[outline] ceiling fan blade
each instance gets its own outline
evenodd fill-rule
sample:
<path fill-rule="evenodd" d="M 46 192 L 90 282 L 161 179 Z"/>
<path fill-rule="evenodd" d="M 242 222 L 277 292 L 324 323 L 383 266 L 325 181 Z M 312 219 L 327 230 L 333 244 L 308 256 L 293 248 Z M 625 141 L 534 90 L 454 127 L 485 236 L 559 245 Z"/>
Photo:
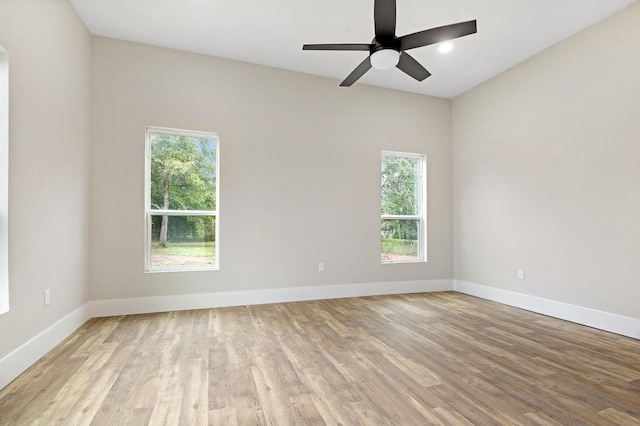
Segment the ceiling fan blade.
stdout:
<path fill-rule="evenodd" d="M 477 31 L 477 27 L 476 20 L 473 20 L 430 29 L 399 37 L 400 50 L 406 50 L 429 45 L 457 38 L 476 33 Z"/>
<path fill-rule="evenodd" d="M 392 40 L 395 38 L 396 22 L 396 0 L 374 0 L 374 7 L 375 39 L 382 42 L 386 39 Z"/>
<path fill-rule="evenodd" d="M 431 75 L 424 67 L 411 56 L 407 52 L 402 52 L 400 58 L 397 68 L 398 68 L 410 76 L 419 81 L 422 81 Z"/>
<path fill-rule="evenodd" d="M 303 46 L 303 50 L 319 50 L 358 51 L 370 51 L 372 44 L 305 44 Z"/>
<path fill-rule="evenodd" d="M 363 62 L 354 69 L 340 85 L 344 87 L 349 87 L 365 74 L 372 67 L 369 55 Z"/>

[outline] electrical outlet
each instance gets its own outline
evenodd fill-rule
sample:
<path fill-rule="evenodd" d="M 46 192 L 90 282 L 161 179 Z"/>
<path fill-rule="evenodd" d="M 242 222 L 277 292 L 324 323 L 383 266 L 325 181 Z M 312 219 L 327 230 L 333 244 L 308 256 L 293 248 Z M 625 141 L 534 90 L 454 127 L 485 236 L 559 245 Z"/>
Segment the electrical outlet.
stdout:
<path fill-rule="evenodd" d="M 318 271 L 320 272 L 324 272 L 325 268 L 325 266 L 324 262 L 319 262 L 318 265 Z"/>
<path fill-rule="evenodd" d="M 525 278 L 525 270 L 523 269 L 518 269 L 517 272 L 517 278 L 520 280 L 524 280 Z"/>
<path fill-rule="evenodd" d="M 44 305 L 47 306 L 51 304 L 51 291 L 50 289 L 46 289 L 44 292 Z"/>

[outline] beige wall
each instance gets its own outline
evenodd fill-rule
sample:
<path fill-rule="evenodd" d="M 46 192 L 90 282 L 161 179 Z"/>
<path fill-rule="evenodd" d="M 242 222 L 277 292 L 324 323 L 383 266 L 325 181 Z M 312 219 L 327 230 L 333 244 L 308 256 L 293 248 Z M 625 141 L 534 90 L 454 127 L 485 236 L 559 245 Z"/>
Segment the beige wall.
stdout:
<path fill-rule="evenodd" d="M 454 227 L 454 275 L 457 279 L 633 317 L 640 318 L 640 136 L 639 104 L 640 100 L 640 4 L 636 3 L 620 13 L 555 46 L 457 98 L 453 101 Z M 516 280 L 516 268 L 526 268 L 526 280 Z"/>
<path fill-rule="evenodd" d="M 92 186 L 91 299 L 102 299 L 333 284 L 452 278 L 451 213 L 450 101 L 359 85 L 347 89 L 338 87 L 338 81 L 243 63 L 104 38 L 93 37 L 92 110 Z M 220 271 L 144 274 L 144 133 L 147 125 L 217 132 L 221 136 L 220 239 Z M 428 263 L 381 266 L 379 258 L 379 165 L 381 149 L 416 152 L 428 155 Z M 316 263 L 325 261 L 326 271 L 319 274 Z"/>
<path fill-rule="evenodd" d="M 90 35 L 67 1 L 44 1 L 2 0 L 0 4 L 0 44 L 8 53 L 10 65 L 10 103 L 9 140 L 10 158 L 9 207 L 10 221 L 9 232 L 10 312 L 0 315 L 0 358 L 87 302 L 88 270 L 89 175 Z M 43 304 L 43 291 L 51 288 L 52 304 L 46 308 Z"/>

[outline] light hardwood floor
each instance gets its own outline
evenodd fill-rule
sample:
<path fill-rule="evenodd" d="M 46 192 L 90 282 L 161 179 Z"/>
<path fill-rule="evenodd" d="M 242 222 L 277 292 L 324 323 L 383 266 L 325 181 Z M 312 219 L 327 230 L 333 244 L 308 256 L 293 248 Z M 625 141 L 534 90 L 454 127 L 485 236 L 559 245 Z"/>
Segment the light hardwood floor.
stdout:
<path fill-rule="evenodd" d="M 93 319 L 0 392 L 0 425 L 85 425 L 247 425 L 264 424 L 421 425 L 425 424 L 464 425 L 625 425 L 640 424 L 640 341 L 634 340 L 452 292 L 331 300 L 176 312 Z"/>

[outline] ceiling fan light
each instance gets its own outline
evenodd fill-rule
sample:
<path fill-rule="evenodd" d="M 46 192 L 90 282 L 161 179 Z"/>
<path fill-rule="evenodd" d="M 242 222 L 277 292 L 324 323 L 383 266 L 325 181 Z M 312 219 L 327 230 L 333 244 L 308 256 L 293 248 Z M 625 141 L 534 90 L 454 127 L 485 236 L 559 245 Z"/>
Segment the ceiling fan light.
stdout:
<path fill-rule="evenodd" d="M 380 70 L 384 70 L 389 69 L 394 67 L 398 64 L 400 57 L 400 52 L 394 49 L 381 49 L 371 54 L 370 58 L 371 66 L 376 69 Z"/>
<path fill-rule="evenodd" d="M 438 50 L 442 53 L 446 53 L 450 52 L 453 48 L 453 44 L 449 42 L 446 42 L 439 45 Z"/>

